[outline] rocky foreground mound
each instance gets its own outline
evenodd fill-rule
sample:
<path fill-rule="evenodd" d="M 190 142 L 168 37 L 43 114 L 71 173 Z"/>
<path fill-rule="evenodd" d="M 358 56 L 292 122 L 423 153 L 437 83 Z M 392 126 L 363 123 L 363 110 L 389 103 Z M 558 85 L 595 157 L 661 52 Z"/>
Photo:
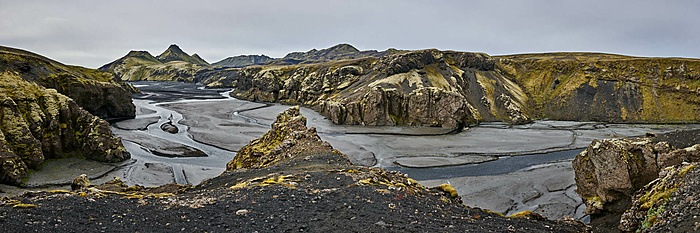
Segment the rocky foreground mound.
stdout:
<path fill-rule="evenodd" d="M 615 233 L 617 228 L 625 232 L 631 232 L 641 229 L 647 229 L 662 221 L 667 225 L 660 225 L 653 229 L 674 229 L 674 223 L 684 222 L 687 231 L 688 224 L 692 225 L 700 220 L 696 219 L 699 194 L 696 190 L 700 188 L 698 181 L 690 181 L 686 174 L 693 174 L 689 177 L 698 177 L 694 169 L 700 161 L 700 147 L 697 130 L 689 132 L 676 132 L 659 136 L 652 135 L 642 138 L 596 140 L 573 161 L 578 194 L 584 199 L 587 207 L 586 212 L 592 216 L 591 224 L 601 229 L 612 229 Z M 686 212 L 690 205 L 690 211 L 695 211 L 696 215 Z M 685 135 L 683 139 L 677 135 Z"/>
<path fill-rule="evenodd" d="M 91 78 L 106 78 L 111 76 L 98 71 L 79 67 L 69 67 L 34 54 L 24 51 L 1 47 L 0 52 L 0 182 L 18 186 L 27 175 L 28 169 L 39 169 L 44 160 L 71 157 L 83 158 L 107 162 L 118 162 L 130 158 L 119 138 L 113 137 L 108 123 L 85 110 L 91 110 L 106 117 L 126 117 L 134 115 L 134 107 L 127 91 L 112 81 L 99 81 Z M 83 105 L 58 91 L 65 91 L 83 101 Z"/>
<path fill-rule="evenodd" d="M 313 129 L 302 127 L 304 120 L 295 107 L 279 115 L 275 129 L 246 147 L 254 148 L 238 155 L 229 165 L 229 169 L 219 176 L 205 181 L 196 186 L 167 185 L 155 188 L 129 187 L 117 179 L 99 186 L 92 185 L 83 178 L 76 179 L 74 191 L 30 192 L 18 197 L 2 200 L 0 210 L 0 226 L 3 230 L 22 229 L 29 231 L 88 231 L 207 232 L 231 231 L 238 232 L 281 232 L 286 231 L 339 232 L 514 232 L 588 232 L 588 228 L 581 222 L 570 220 L 551 221 L 532 213 L 521 213 L 508 218 L 485 210 L 464 206 L 453 187 L 447 184 L 429 189 L 398 172 L 390 172 L 384 169 L 352 166 L 346 157 L 318 138 Z M 276 145 L 265 145 L 278 140 L 283 142 Z"/>

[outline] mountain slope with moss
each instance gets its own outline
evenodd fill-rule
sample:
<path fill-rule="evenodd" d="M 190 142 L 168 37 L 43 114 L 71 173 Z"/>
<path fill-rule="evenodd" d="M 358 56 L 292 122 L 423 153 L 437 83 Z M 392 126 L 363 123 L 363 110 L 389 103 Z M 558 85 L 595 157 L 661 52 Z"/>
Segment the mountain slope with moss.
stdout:
<path fill-rule="evenodd" d="M 609 54 L 589 53 L 559 53 L 514 55 L 493 57 L 484 54 L 431 50 L 400 52 L 378 58 L 368 58 L 303 65 L 261 66 L 215 72 L 210 72 L 210 77 L 199 79 L 218 87 L 227 86 L 236 87 L 235 96 L 243 99 L 306 105 L 314 108 L 337 124 L 390 125 L 416 125 L 452 127 L 486 121 L 502 121 L 514 124 L 526 123 L 533 119 L 540 119 L 626 123 L 691 123 L 700 121 L 700 60 L 680 58 L 643 58 Z"/>
<path fill-rule="evenodd" d="M 498 68 L 504 75 L 518 84 L 530 98 L 528 104 L 530 111 L 535 117 L 562 120 L 593 121 L 634 123 L 683 123 L 700 121 L 700 60 L 683 58 L 645 58 L 595 53 L 551 53 L 547 54 L 530 54 L 503 56 L 498 57 Z"/>
<path fill-rule="evenodd" d="M 135 108 L 131 101 L 130 95 L 136 91 L 132 86 L 115 77 L 112 73 L 76 66 L 65 65 L 37 54 L 23 50 L 0 46 L 0 73 L 9 73 L 16 74 L 17 78 L 40 85 L 47 88 L 52 88 L 74 100 L 80 106 L 92 114 L 108 120 L 113 119 L 133 118 L 135 114 Z"/>
<path fill-rule="evenodd" d="M 131 51 L 123 57 L 102 66 L 98 70 L 113 72 L 118 77 L 127 81 L 138 81 L 142 80 L 159 81 L 170 81 L 195 82 L 195 74 L 202 69 L 210 66 L 207 62 L 200 58 L 197 54 L 189 55 L 183 51 L 176 45 L 172 44 L 166 51 L 155 57 L 146 51 Z"/>

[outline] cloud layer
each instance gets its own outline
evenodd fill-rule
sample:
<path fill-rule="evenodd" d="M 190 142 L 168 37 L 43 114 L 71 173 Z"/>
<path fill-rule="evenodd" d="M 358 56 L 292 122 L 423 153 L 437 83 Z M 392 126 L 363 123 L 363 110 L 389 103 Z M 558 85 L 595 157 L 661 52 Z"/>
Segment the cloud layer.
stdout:
<path fill-rule="evenodd" d="M 289 52 L 325 48 L 340 43 L 349 43 L 363 50 L 371 49 L 384 50 L 388 48 L 409 49 L 439 48 L 437 49 L 483 52 L 493 55 L 533 52 L 568 51 L 586 51 L 648 56 L 700 57 L 700 1 L 544 1 L 414 1 L 408 0 L 340 2 L 336 1 L 301 1 L 279 0 L 251 1 L 84 1 L 4 1 L 0 3 L 0 45 L 30 50 L 68 64 L 82 65 L 95 68 L 119 58 L 132 50 L 147 50 L 156 56 L 174 42 L 188 53 L 197 53 L 209 62 L 216 62 L 226 57 L 244 54 L 264 54 L 278 58 Z"/>

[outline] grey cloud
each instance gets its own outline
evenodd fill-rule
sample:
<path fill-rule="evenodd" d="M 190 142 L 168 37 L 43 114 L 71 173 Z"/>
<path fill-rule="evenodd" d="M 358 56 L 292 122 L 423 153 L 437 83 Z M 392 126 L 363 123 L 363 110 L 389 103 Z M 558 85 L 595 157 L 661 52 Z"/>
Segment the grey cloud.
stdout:
<path fill-rule="evenodd" d="M 530 52 L 565 51 L 595 51 L 643 56 L 667 56 L 700 57 L 700 15 L 695 13 L 700 7 L 700 2 L 694 1 L 434 1 L 288 1 L 278 0 L 256 1 L 96 1 L 3 1 L 0 6 L 0 44 L 34 51 L 65 63 L 97 67 L 124 55 L 130 50 L 147 50 L 156 55 L 167 48 L 169 44 L 176 43 L 188 53 L 197 53 L 208 61 L 213 62 L 238 54 L 264 54 L 275 57 L 282 57 L 288 52 L 324 48 L 340 43 L 350 43 L 361 49 L 418 49 L 431 48 L 484 52 L 494 55 Z"/>

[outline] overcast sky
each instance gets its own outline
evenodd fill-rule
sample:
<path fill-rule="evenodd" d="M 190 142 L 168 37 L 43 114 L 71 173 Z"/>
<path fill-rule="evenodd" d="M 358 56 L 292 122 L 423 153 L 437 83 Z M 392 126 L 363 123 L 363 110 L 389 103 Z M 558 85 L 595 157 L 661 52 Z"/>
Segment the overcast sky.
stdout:
<path fill-rule="evenodd" d="M 263 54 L 279 58 L 290 52 L 325 48 L 341 43 L 349 43 L 361 50 L 383 50 L 390 48 L 415 50 L 429 48 L 464 51 L 485 52 L 492 55 L 558 51 L 592 51 L 641 56 L 680 57 L 700 57 L 700 1 L 668 0 L 650 1 L 637 0 L 623 1 L 602 0 L 598 1 L 517 1 L 411 1 L 407 0 L 385 1 L 303 1 L 299 0 L 211 1 L 106 1 L 87 0 L 52 1 L 24 0 L 18 1 L 0 0 L 0 45 L 30 50 L 64 63 L 96 68 L 125 55 L 131 50 L 147 50 L 156 57 L 172 43 L 178 44 L 186 53 L 196 53 L 211 63 L 230 56 L 246 54 Z"/>

